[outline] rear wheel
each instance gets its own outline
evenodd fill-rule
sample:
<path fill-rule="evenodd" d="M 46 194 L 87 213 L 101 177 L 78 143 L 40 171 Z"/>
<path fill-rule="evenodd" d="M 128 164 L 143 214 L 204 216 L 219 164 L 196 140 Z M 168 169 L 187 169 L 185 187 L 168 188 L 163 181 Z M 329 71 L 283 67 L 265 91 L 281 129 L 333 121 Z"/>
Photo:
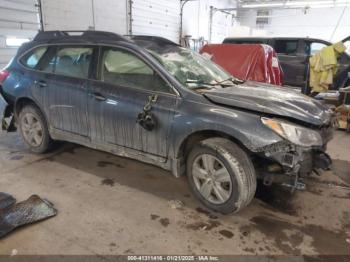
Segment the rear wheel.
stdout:
<path fill-rule="evenodd" d="M 187 174 L 190 186 L 196 197 L 208 208 L 224 214 L 237 212 L 249 204 L 255 195 L 256 187 L 256 176 L 254 167 L 249 157 L 241 148 L 231 141 L 223 138 L 211 138 L 201 142 L 192 149 L 187 158 Z"/>
<path fill-rule="evenodd" d="M 44 153 L 48 151 L 51 147 L 53 142 L 50 137 L 46 121 L 42 113 L 36 106 L 32 105 L 27 105 L 19 112 L 19 127 L 24 141 L 28 146 L 32 152 L 37 153 Z"/>

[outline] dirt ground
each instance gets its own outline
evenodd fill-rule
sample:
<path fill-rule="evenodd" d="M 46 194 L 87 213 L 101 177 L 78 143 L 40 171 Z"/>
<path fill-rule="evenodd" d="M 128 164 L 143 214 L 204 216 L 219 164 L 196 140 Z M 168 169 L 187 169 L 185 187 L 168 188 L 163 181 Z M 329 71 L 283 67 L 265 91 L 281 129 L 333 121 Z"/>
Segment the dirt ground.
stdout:
<path fill-rule="evenodd" d="M 46 155 L 34 155 L 27 151 L 18 134 L 0 134 L 0 192 L 10 193 L 19 201 L 23 201 L 33 194 L 37 194 L 53 203 L 58 210 L 58 215 L 48 220 L 21 228 L 0 240 L 0 255 L 9 255 L 14 252 L 19 255 L 67 255 L 162 254 L 207 254 L 216 255 L 241 254 L 280 255 L 285 254 L 302 255 L 331 254 L 350 255 L 350 135 L 344 132 L 338 131 L 328 150 L 334 160 L 333 171 L 328 171 L 320 177 L 313 177 L 308 180 L 306 191 L 291 194 L 288 190 L 276 186 L 268 188 L 260 185 L 256 197 L 250 206 L 238 214 L 226 216 L 211 213 L 202 208 L 190 192 L 185 178 L 175 179 L 170 173 L 155 167 L 102 152 L 70 144 L 64 144 L 53 153 Z M 184 205 L 179 207 L 175 204 L 179 201 Z"/>

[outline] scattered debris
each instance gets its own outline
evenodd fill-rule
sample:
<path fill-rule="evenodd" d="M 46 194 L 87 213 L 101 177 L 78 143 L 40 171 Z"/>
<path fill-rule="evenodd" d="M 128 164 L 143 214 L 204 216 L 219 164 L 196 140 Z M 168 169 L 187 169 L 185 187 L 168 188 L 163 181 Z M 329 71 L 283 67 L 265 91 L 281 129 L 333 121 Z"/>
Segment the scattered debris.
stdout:
<path fill-rule="evenodd" d="M 167 218 L 161 218 L 160 220 L 159 218 L 159 222 L 163 225 L 162 226 L 166 227 L 170 224 L 170 220 Z"/>
<path fill-rule="evenodd" d="M 103 181 L 102 179 L 101 185 L 104 185 L 113 187 L 115 182 L 114 181 L 113 179 L 104 179 Z"/>
<path fill-rule="evenodd" d="M 11 255 L 9 256 L 16 256 L 18 254 L 18 250 L 17 249 L 13 249 L 11 252 Z"/>
<path fill-rule="evenodd" d="M 152 214 L 150 215 L 151 219 L 151 220 L 155 220 L 159 218 L 159 216 L 154 214 Z"/>
<path fill-rule="evenodd" d="M 15 204 L 16 200 L 11 196 L 4 193 L 0 193 L 0 239 L 18 227 L 36 222 L 55 216 L 57 213 L 57 211 L 49 201 L 41 199 L 38 195 L 33 195 L 25 201 Z"/>
<path fill-rule="evenodd" d="M 171 200 L 170 199 L 169 204 L 172 209 L 179 209 L 183 208 L 184 204 L 182 201 L 178 200 Z"/>
<path fill-rule="evenodd" d="M 200 207 L 197 207 L 196 210 L 197 212 L 205 215 L 210 219 L 218 219 L 218 216 L 215 215 L 211 212 L 207 210 Z"/>
<path fill-rule="evenodd" d="M 346 242 L 350 244 L 350 238 L 348 238 L 347 237 Z"/>
<path fill-rule="evenodd" d="M 222 224 L 218 221 L 213 220 L 209 220 L 206 222 L 197 222 L 190 224 L 189 223 L 186 227 L 187 229 L 196 230 L 202 230 L 209 231 L 220 226 Z"/>
<path fill-rule="evenodd" d="M 231 231 L 223 229 L 224 230 L 220 230 L 219 233 L 223 236 L 227 238 L 231 239 L 234 235 Z"/>

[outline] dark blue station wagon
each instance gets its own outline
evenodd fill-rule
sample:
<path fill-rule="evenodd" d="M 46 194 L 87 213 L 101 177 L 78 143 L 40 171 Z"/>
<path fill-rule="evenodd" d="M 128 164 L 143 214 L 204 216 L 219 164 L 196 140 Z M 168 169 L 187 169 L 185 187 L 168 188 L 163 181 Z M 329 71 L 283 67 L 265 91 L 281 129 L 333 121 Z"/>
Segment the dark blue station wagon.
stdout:
<path fill-rule="evenodd" d="M 187 175 L 189 183 L 195 196 L 208 208 L 223 213 L 237 212 L 249 204 L 254 196 L 258 178 L 268 185 L 275 181 L 296 189 L 305 185 L 301 182 L 315 170 L 328 168 L 331 161 L 325 152 L 328 141 L 332 138 L 333 114 L 317 101 L 289 89 L 253 82 L 244 82 L 233 77 L 208 59 L 163 38 L 146 36 L 123 37 L 112 33 L 95 31 L 75 32 L 52 31 L 39 33 L 34 40 L 23 45 L 16 56 L 5 69 L 0 72 L 0 98 L 4 105 L 0 113 L 3 113 L 2 128 L 8 131 L 14 131 L 18 128 L 26 144 L 34 153 L 44 153 L 50 149 L 55 140 L 68 141 L 149 163 L 171 171 L 176 176 Z"/>

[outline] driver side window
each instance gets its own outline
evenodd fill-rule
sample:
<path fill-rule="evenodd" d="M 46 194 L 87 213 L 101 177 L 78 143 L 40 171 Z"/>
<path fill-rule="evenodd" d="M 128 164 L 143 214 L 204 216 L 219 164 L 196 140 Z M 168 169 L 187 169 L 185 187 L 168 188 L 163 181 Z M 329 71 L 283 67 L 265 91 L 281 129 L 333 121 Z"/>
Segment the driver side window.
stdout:
<path fill-rule="evenodd" d="M 143 61 L 135 55 L 127 51 L 121 49 L 111 48 L 104 48 L 102 56 L 101 80 L 104 82 L 119 86 L 135 88 L 168 93 L 173 93 L 171 87 L 149 66 Z"/>

